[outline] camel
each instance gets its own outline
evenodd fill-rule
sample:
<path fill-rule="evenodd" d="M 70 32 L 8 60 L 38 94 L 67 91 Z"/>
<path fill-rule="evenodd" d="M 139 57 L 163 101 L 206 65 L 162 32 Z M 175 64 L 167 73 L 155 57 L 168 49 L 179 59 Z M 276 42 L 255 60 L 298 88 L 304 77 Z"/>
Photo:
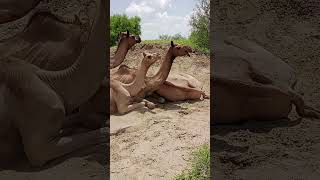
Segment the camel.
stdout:
<path fill-rule="evenodd" d="M 167 52 L 163 61 L 158 71 L 155 75 L 150 77 L 148 75 L 145 80 L 146 86 L 146 88 L 141 90 L 137 95 L 137 98 L 143 98 L 152 94 L 153 92 L 158 90 L 163 84 L 166 80 L 169 74 L 173 62 L 176 57 L 188 55 L 189 56 L 192 51 L 191 47 L 187 46 L 181 46 L 175 45 L 171 40 L 171 45 Z M 128 83 L 132 82 L 135 77 L 137 72 L 137 68 L 131 68 L 125 65 L 121 65 L 117 71 L 111 75 L 111 78 L 119 81 L 123 83 Z"/>
<path fill-rule="evenodd" d="M 106 125 L 107 113 L 107 104 L 108 98 L 106 92 L 110 90 L 110 113 L 113 114 L 117 113 L 122 114 L 126 113 L 135 109 L 146 107 L 151 109 L 154 108 L 154 105 L 146 100 L 141 98 L 133 98 L 138 92 L 146 86 L 144 79 L 149 68 L 153 64 L 160 58 L 159 54 L 143 53 L 143 59 L 140 63 L 135 78 L 132 82 L 125 84 L 111 78 L 110 81 L 106 78 L 103 80 L 102 85 L 92 98 L 84 104 L 80 106 L 79 112 L 69 116 L 70 117 L 64 126 L 65 128 L 74 127 L 75 124 L 77 124 L 88 129 L 96 129 L 102 127 Z"/>
<path fill-rule="evenodd" d="M 176 101 L 191 100 L 203 100 L 209 98 L 209 96 L 205 94 L 205 92 L 201 90 L 203 86 L 201 82 L 192 76 L 188 74 L 184 73 L 176 73 L 174 74 L 170 73 L 168 77 L 164 83 L 160 86 L 158 90 L 156 90 L 156 93 L 167 100 L 174 102 Z"/>
<path fill-rule="evenodd" d="M 64 70 L 56 71 L 51 71 L 42 69 L 23 60 L 11 57 L 0 58 L 0 127 L 0 162 L 12 162 L 12 159 L 16 159 L 23 149 L 23 150 L 32 166 L 42 166 L 49 161 L 75 151 L 86 146 L 98 144 L 106 141 L 107 129 L 105 128 L 69 136 L 61 136 L 62 125 L 66 118 L 65 112 L 73 109 L 88 101 L 98 89 L 105 75 L 108 63 L 105 61 L 106 57 L 107 24 L 106 3 L 104 0 L 96 0 L 96 9 L 93 22 L 90 26 L 85 46 L 82 50 L 80 55 L 71 66 Z"/>
<path fill-rule="evenodd" d="M 294 104 L 299 117 L 320 118 L 319 110 L 306 105 L 302 97 L 293 90 L 297 80 L 296 76 L 293 69 L 279 58 L 275 58 L 272 54 L 256 44 L 247 40 L 235 37 L 231 37 L 222 38 L 218 36 L 214 49 L 215 60 L 213 66 L 214 70 L 211 76 L 212 90 L 214 93 L 214 97 L 212 101 L 213 113 L 213 124 L 221 124 L 232 123 L 247 120 L 271 120 L 287 118 L 292 108 Z"/>
<path fill-rule="evenodd" d="M 142 102 L 132 104 L 133 101 L 135 101 L 133 97 L 135 96 L 142 90 L 146 87 L 145 80 L 145 76 L 146 78 L 147 71 L 151 65 L 161 58 L 159 54 L 155 53 L 153 54 L 147 53 L 143 53 L 143 58 L 137 70 L 133 81 L 129 83 L 123 83 L 119 81 L 112 78 L 110 80 L 110 113 L 115 113 L 117 112 L 121 114 L 131 111 L 134 109 L 141 108 L 145 106 L 146 102 L 142 100 Z"/>
<path fill-rule="evenodd" d="M 121 33 L 120 33 L 118 37 L 119 41 L 117 49 L 114 56 L 110 58 L 110 69 L 112 69 L 120 65 L 123 61 L 129 49 L 131 49 L 136 43 L 140 43 L 141 42 L 141 38 L 138 36 L 130 35 L 129 31 L 127 31 L 127 34 Z"/>

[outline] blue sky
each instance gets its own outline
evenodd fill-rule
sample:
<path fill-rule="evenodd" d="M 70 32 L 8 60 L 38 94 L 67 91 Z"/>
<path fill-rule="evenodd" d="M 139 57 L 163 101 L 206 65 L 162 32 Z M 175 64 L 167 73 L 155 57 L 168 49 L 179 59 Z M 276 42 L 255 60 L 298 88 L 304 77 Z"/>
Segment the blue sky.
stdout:
<path fill-rule="evenodd" d="M 141 19 L 141 28 L 142 32 L 141 37 L 143 40 L 158 39 L 159 35 L 164 34 L 168 34 L 172 35 L 178 33 L 180 33 L 185 36 L 189 36 L 191 28 L 189 24 L 189 19 L 196 5 L 197 0 L 111 0 L 110 4 L 111 6 L 111 15 L 116 14 L 120 14 L 124 13 L 129 16 L 133 16 L 138 15 Z"/>

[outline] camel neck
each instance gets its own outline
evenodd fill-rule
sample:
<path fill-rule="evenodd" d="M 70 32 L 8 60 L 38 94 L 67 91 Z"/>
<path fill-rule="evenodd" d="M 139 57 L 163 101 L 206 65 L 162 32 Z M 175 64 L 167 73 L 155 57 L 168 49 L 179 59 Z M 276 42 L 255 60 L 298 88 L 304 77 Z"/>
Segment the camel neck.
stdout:
<path fill-rule="evenodd" d="M 136 72 L 136 75 L 134 81 L 128 84 L 124 84 L 123 82 L 123 85 L 129 92 L 131 96 L 135 96 L 144 88 L 145 84 L 145 77 L 147 73 L 149 66 L 147 66 L 142 60 L 141 62 L 138 66 L 138 68 Z"/>
<path fill-rule="evenodd" d="M 173 62 L 176 57 L 172 54 L 170 50 L 169 50 L 165 56 L 165 58 L 162 63 L 160 68 L 156 74 L 152 77 L 148 79 L 150 80 L 147 82 L 148 90 L 149 91 L 153 91 L 157 89 L 164 83 L 168 76 L 171 69 L 172 65 Z"/>
<path fill-rule="evenodd" d="M 156 84 L 154 85 L 158 84 L 162 84 L 165 81 L 168 76 L 172 66 L 172 64 L 175 58 L 171 52 L 167 52 L 166 56 L 165 54 L 165 59 L 163 61 L 163 63 L 162 63 L 160 68 L 156 74 L 157 75 L 155 75 L 151 78 L 154 79 L 154 80 Z M 157 82 L 159 83 L 156 83 Z"/>
<path fill-rule="evenodd" d="M 127 44 L 120 44 L 117 49 L 113 57 L 110 58 L 110 68 L 113 68 L 119 66 L 124 60 L 129 49 Z"/>

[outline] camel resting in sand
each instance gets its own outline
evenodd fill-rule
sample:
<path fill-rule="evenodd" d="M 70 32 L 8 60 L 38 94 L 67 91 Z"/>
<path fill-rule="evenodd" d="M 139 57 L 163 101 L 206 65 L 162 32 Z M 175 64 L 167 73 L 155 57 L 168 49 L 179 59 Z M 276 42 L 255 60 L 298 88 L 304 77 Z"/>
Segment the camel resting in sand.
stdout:
<path fill-rule="evenodd" d="M 167 100 L 172 101 L 194 100 L 201 100 L 209 98 L 202 89 L 203 85 L 201 82 L 192 76 L 188 74 L 184 73 L 170 73 L 168 77 L 164 83 L 160 86 L 158 90 L 156 90 L 156 93 Z"/>
<path fill-rule="evenodd" d="M 192 50 L 189 46 L 181 46 L 175 45 L 171 40 L 171 45 L 167 52 L 163 61 L 159 69 L 155 75 L 153 76 L 147 76 L 145 80 L 146 86 L 146 88 L 141 90 L 138 94 L 137 97 L 139 98 L 143 98 L 149 95 L 158 90 L 162 87 L 166 80 L 168 76 L 171 69 L 172 65 L 173 62 L 176 57 L 183 56 L 187 55 L 190 56 L 189 53 L 193 51 Z M 133 81 L 135 77 L 137 72 L 137 68 L 131 68 L 125 65 L 121 65 L 117 71 L 111 75 L 112 80 L 113 79 L 118 80 L 124 83 L 129 83 Z M 170 91 L 161 89 L 165 92 L 162 94 L 172 93 L 176 94 L 176 91 Z M 187 88 L 181 88 L 181 91 L 185 92 L 189 92 L 191 91 Z M 170 86 L 173 88 L 175 87 Z M 189 95 L 188 93 L 185 94 Z"/>
<path fill-rule="evenodd" d="M 214 66 L 215 70 L 211 75 L 212 91 L 215 93 L 212 101 L 213 115 L 213 124 L 232 123 L 247 120 L 274 120 L 283 118 L 287 118 L 292 109 L 292 105 L 294 105 L 299 117 L 320 118 L 320 111 L 306 105 L 302 97 L 293 90 L 297 80 L 296 76 L 293 69 L 279 58 L 275 58 L 272 54 L 256 44 L 252 42 L 235 37 L 222 39 L 221 36 L 217 36 L 217 41 L 215 41 L 215 57 Z"/>
<path fill-rule="evenodd" d="M 135 96 L 142 90 L 146 87 L 145 80 L 146 75 L 147 71 L 151 65 L 161 58 L 159 54 L 155 53 L 151 54 L 152 53 L 143 53 L 143 58 L 136 72 L 136 75 L 131 83 L 124 83 L 112 78 L 110 80 L 110 113 L 118 113 L 122 114 L 133 110 L 139 108 L 145 107 L 146 103 L 143 99 L 139 102 L 134 102 L 135 100 Z"/>

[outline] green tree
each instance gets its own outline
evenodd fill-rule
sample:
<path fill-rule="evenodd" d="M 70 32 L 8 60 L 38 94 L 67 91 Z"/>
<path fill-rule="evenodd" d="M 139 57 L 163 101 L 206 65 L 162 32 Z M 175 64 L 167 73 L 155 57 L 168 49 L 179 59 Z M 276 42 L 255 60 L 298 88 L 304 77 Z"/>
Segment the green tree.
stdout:
<path fill-rule="evenodd" d="M 190 39 L 195 45 L 201 49 L 205 50 L 209 50 L 210 49 L 209 44 L 209 34 L 210 14 L 210 1 L 208 0 L 198 0 L 198 3 L 196 8 L 190 19 L 191 30 Z"/>
<path fill-rule="evenodd" d="M 122 14 L 115 14 L 117 15 L 112 15 L 110 19 L 110 46 L 112 46 L 116 45 L 117 37 L 120 32 L 124 32 L 128 30 L 130 31 L 130 34 L 139 35 L 141 35 L 141 25 L 140 27 L 141 18 L 137 16 L 131 17 L 126 16 L 128 15 Z"/>

